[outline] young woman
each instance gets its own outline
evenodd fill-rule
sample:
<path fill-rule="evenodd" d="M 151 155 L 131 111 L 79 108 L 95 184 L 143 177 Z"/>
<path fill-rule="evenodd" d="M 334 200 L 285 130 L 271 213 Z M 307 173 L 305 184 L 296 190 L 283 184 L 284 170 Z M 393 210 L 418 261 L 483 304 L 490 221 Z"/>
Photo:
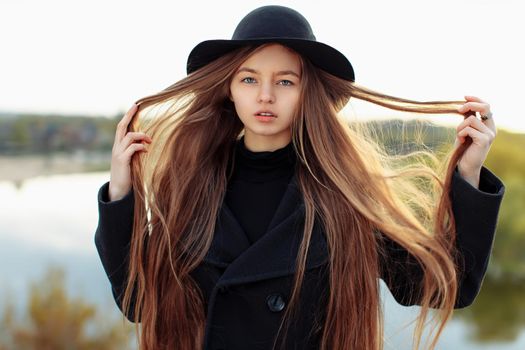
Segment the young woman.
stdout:
<path fill-rule="evenodd" d="M 188 76 L 156 95 L 140 99 L 125 115 L 117 126 L 109 181 L 98 192 L 100 218 L 94 241 L 111 284 L 114 298 L 128 319 L 138 323 L 141 349 L 382 349 L 382 323 L 378 280 L 383 279 L 399 304 L 422 306 L 414 336 L 414 346 L 419 348 L 424 322 L 434 313 L 436 327 L 426 346 L 432 349 L 454 309 L 471 304 L 478 292 L 487 267 L 504 187 L 500 180 L 482 165 L 497 131 L 487 103 L 467 95 L 466 101 L 421 103 L 383 95 L 355 85 L 352 65 L 338 50 L 317 41 L 306 19 L 293 9 L 269 5 L 250 12 L 238 25 L 231 40 L 212 40 L 199 43 L 188 56 Z M 456 143 L 446 162 L 448 169 L 444 177 L 424 162 L 408 165 L 405 158 L 390 156 L 339 117 L 338 112 L 353 97 L 404 111 L 465 114 L 466 118 L 458 125 Z"/>

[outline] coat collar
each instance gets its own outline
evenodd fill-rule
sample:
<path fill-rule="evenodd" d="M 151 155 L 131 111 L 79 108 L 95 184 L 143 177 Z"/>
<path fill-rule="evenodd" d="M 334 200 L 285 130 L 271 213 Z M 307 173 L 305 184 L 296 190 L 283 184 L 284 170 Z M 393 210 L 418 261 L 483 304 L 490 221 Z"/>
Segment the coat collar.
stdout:
<path fill-rule="evenodd" d="M 225 202 L 223 202 L 216 224 L 213 241 L 203 262 L 226 269 L 216 285 L 236 284 L 250 282 L 292 274 L 295 270 L 295 263 L 303 233 L 305 215 L 304 204 L 297 182 L 296 174 L 294 174 L 289 183 L 265 234 L 258 240 L 251 245 L 244 231 Z M 315 222 L 307 258 L 306 269 L 310 269 L 321 265 L 328 260 L 328 251 L 325 238 L 319 224 Z"/>

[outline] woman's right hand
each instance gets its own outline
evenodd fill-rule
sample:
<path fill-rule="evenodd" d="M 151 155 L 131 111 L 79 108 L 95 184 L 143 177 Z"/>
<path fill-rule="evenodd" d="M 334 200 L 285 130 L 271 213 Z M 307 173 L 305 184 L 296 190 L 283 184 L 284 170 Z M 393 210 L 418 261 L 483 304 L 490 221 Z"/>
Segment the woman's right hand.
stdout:
<path fill-rule="evenodd" d="M 130 164 L 132 156 L 137 152 L 147 152 L 144 142 L 151 143 L 152 141 L 150 137 L 144 133 L 140 132 L 127 132 L 128 126 L 138 109 L 137 105 L 133 104 L 117 125 L 114 144 L 112 150 L 111 168 L 109 188 L 109 200 L 112 201 L 123 198 L 131 189 L 131 169 Z"/>

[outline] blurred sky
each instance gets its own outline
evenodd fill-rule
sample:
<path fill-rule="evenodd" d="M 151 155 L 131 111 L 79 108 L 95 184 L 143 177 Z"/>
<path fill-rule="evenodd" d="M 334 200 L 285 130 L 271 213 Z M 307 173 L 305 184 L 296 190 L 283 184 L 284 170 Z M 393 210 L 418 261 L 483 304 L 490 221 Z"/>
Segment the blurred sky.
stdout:
<path fill-rule="evenodd" d="M 308 19 L 318 39 L 341 50 L 352 63 L 356 72 L 356 81 L 362 85 L 391 95 L 418 100 L 461 100 L 467 94 L 476 95 L 491 103 L 497 127 L 525 133 L 525 117 L 518 107 L 523 95 L 525 51 L 523 35 L 525 28 L 523 1 L 513 0 L 404 0 L 286 1 L 272 2 L 252 0 L 226 1 L 96 0 L 87 1 L 31 0 L 3 0 L 0 5 L 0 111 L 113 115 L 125 111 L 138 98 L 158 92 L 184 76 L 187 55 L 198 42 L 209 39 L 229 39 L 237 23 L 249 11 L 261 5 L 278 4 L 295 8 Z M 370 104 L 354 102 L 352 112 L 359 116 L 384 116 L 393 112 Z M 459 124 L 461 116 L 437 116 L 432 119 L 443 121 L 447 124 Z"/>

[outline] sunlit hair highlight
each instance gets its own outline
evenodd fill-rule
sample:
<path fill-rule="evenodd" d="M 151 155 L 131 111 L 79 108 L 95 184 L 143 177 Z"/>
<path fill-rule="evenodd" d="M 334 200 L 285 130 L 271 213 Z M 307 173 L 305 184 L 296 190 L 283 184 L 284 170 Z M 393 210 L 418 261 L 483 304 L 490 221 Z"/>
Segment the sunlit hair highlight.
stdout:
<path fill-rule="evenodd" d="M 404 249 L 419 265 L 422 273 L 420 288 L 414 291 L 414 301 L 422 305 L 414 333 L 414 348 L 419 348 L 423 330 L 431 309 L 435 309 L 434 331 L 425 346 L 433 349 L 446 323 L 450 319 L 456 299 L 458 280 L 455 246 L 455 228 L 449 196 L 452 174 L 459 158 L 469 144 L 464 143 L 441 159 L 426 150 L 404 155 L 388 154 L 380 145 L 372 140 L 370 131 L 361 123 L 349 123 L 338 113 L 352 97 L 397 110 L 427 113 L 455 113 L 462 101 L 418 102 L 387 96 L 335 77 L 315 67 L 307 60 L 301 58 L 302 69 L 300 105 L 291 124 L 293 146 L 298 158 L 296 174 L 305 205 L 305 222 L 302 241 L 297 258 L 294 285 L 280 328 L 283 342 L 274 346 L 283 348 L 289 323 L 293 319 L 305 271 L 306 258 L 314 222 L 319 221 L 324 229 L 329 250 L 329 295 L 322 330 L 321 349 L 382 349 L 383 328 L 378 279 L 384 272 L 388 249 L 384 242 L 390 242 Z M 221 207 L 232 168 L 235 144 L 243 132 L 243 127 L 229 98 L 229 84 L 237 68 L 259 48 L 244 47 L 221 57 L 157 94 L 138 100 L 139 109 L 129 129 L 146 132 L 154 140 L 148 153 L 134 156 L 132 162 L 132 178 L 135 197 L 134 221 L 130 252 L 128 282 L 122 304 L 123 309 L 130 319 L 140 320 L 137 330 L 141 349 L 202 349 L 206 318 L 202 293 L 190 274 L 202 261 L 212 242 L 216 219 Z M 419 162 L 407 162 L 411 157 Z"/>

